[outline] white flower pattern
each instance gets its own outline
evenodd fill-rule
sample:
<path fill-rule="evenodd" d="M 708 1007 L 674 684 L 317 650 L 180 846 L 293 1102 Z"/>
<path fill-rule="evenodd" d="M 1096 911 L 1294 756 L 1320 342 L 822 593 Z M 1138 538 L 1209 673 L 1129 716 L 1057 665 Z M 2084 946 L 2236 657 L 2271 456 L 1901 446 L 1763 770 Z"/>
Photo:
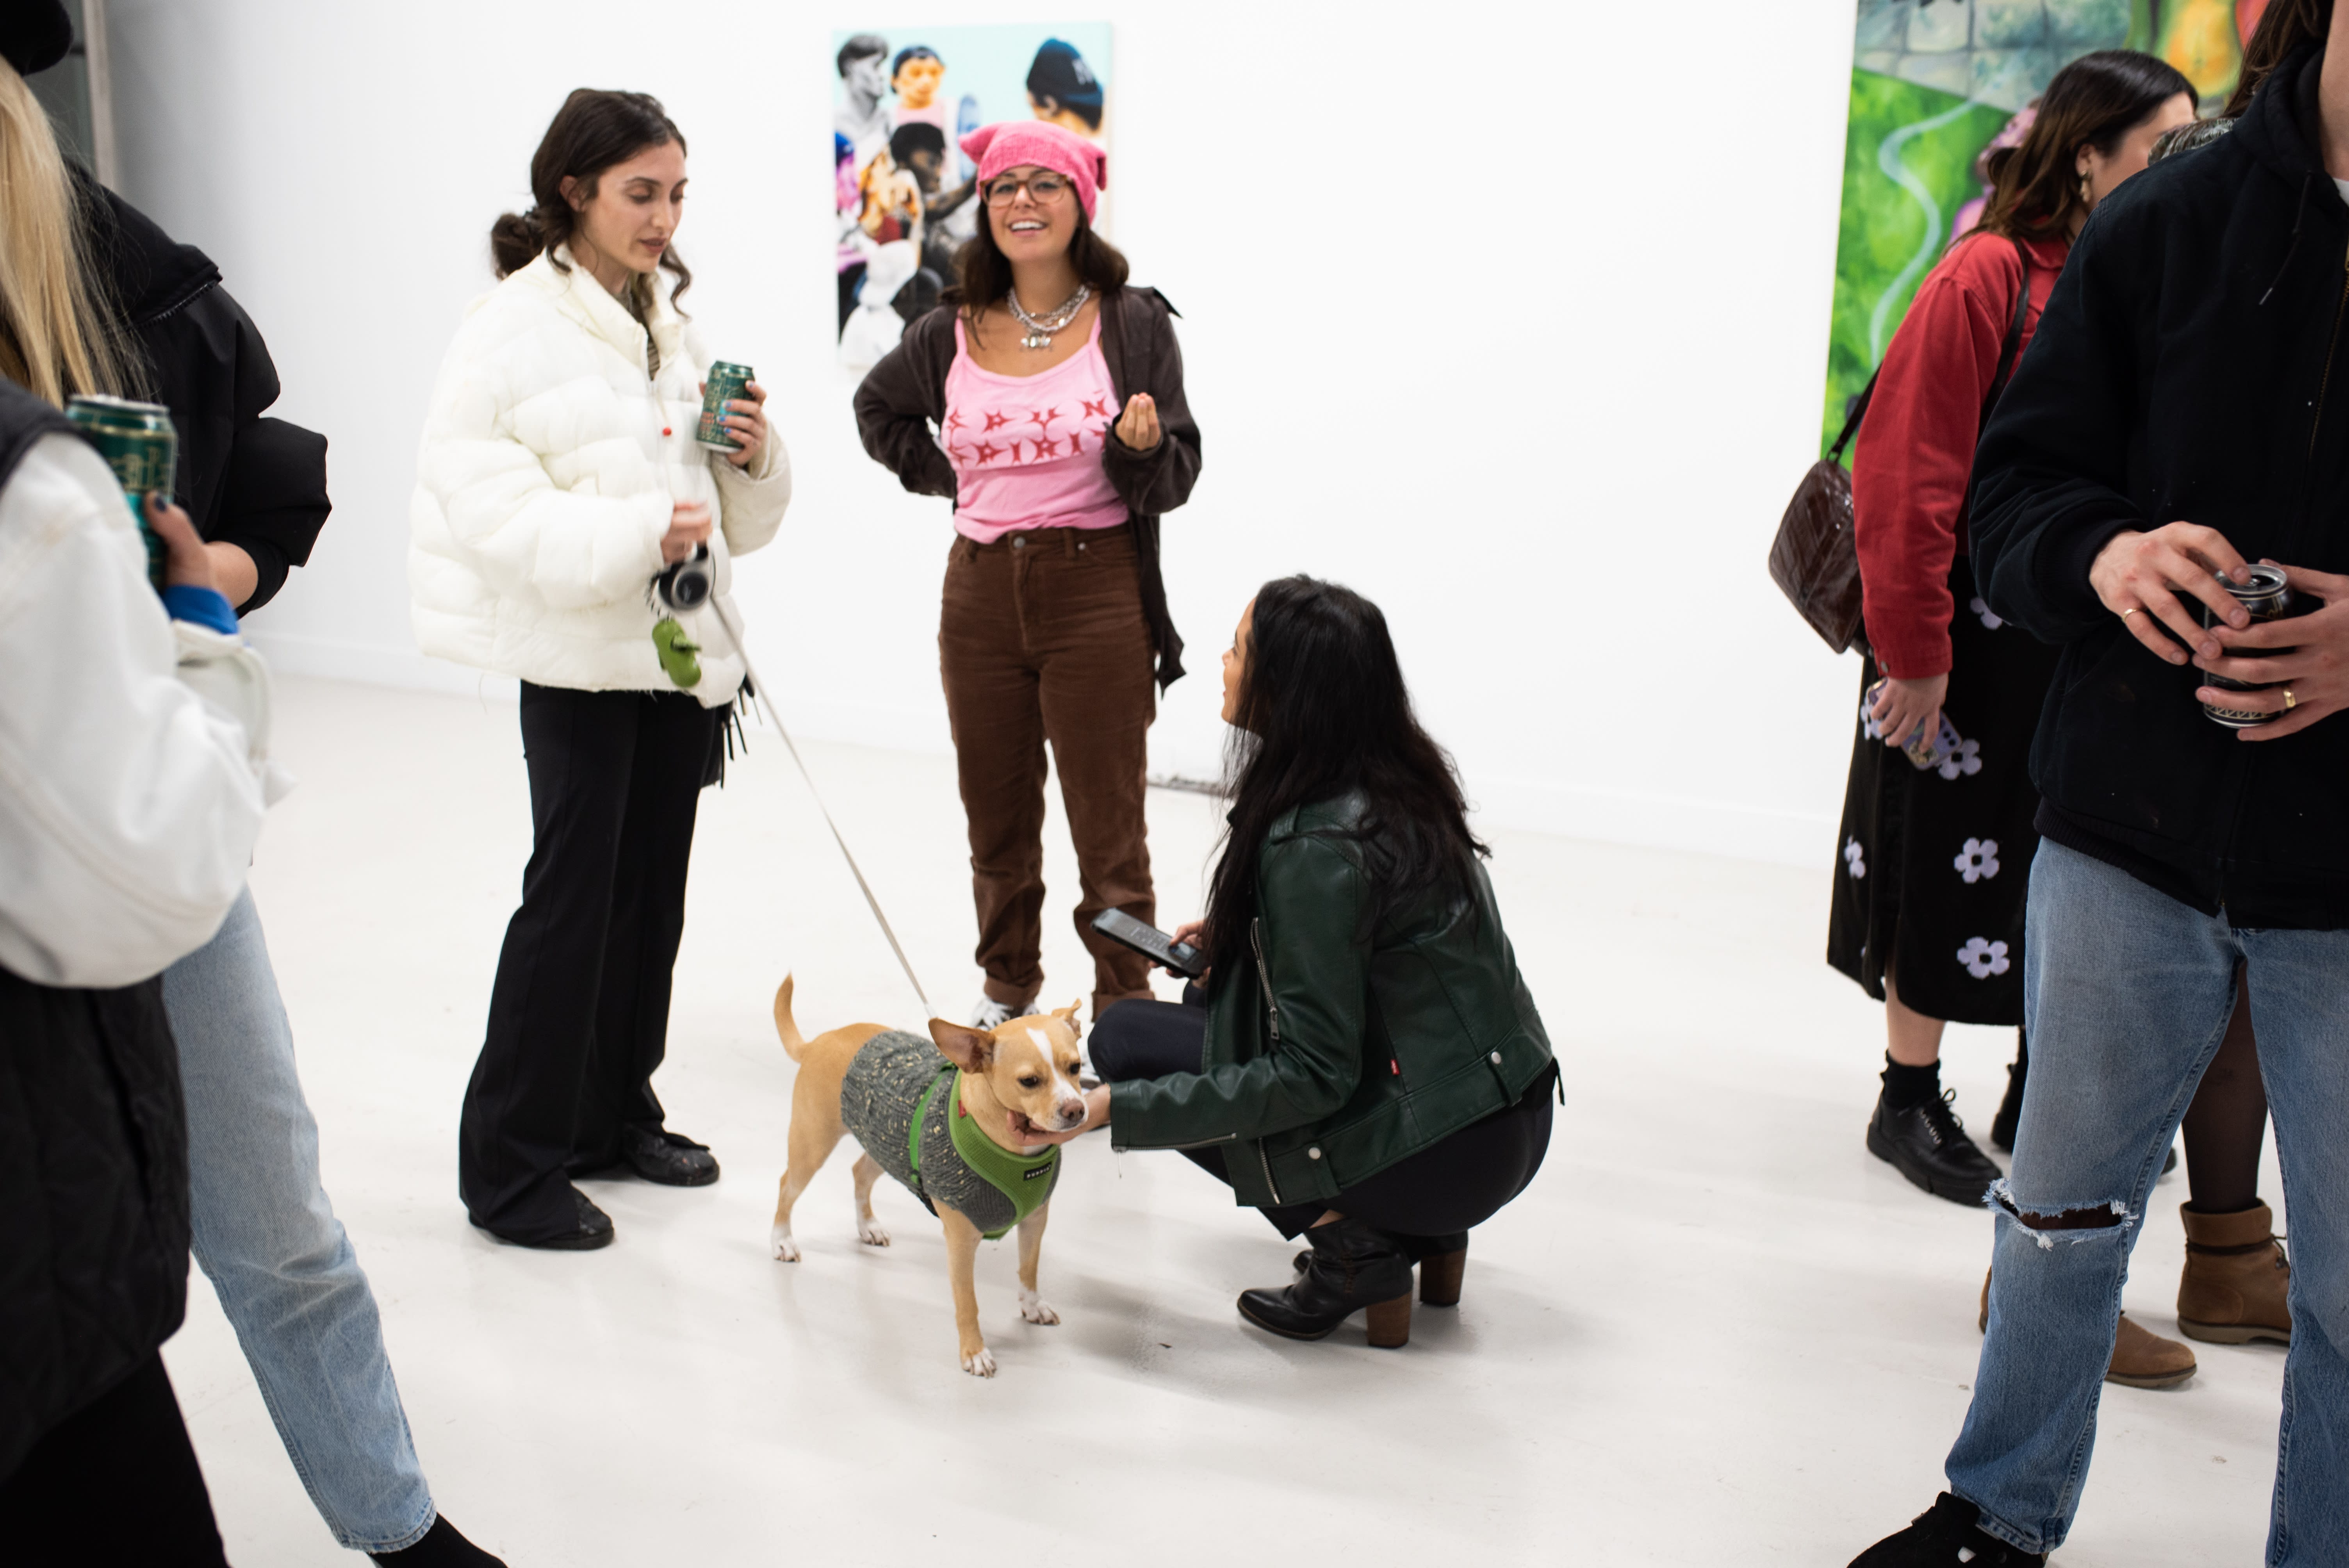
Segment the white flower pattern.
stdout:
<path fill-rule="evenodd" d="M 1954 869 L 1960 872 L 1967 884 L 1971 885 L 1982 880 L 1994 879 L 2000 872 L 1997 841 L 1969 838 L 1953 862 Z"/>
<path fill-rule="evenodd" d="M 1955 956 L 1974 979 L 1981 980 L 2006 973 L 2011 967 L 2007 943 L 1988 941 L 1978 936 L 1970 939 Z"/>
<path fill-rule="evenodd" d="M 1864 879 L 1867 873 L 1863 847 L 1855 835 L 1846 845 L 1843 853 L 1847 864 L 1848 875 L 1855 880 Z"/>
<path fill-rule="evenodd" d="M 1992 613 L 1982 597 L 1975 596 L 1969 601 L 1969 608 L 1980 620 L 1986 629 L 1996 630 L 2004 624 L 2003 619 Z"/>
<path fill-rule="evenodd" d="M 1961 775 L 1978 774 L 1983 766 L 1979 755 L 1980 744 L 1977 740 L 1964 739 L 1950 751 L 1936 770 L 1944 780 L 1954 780 Z"/>

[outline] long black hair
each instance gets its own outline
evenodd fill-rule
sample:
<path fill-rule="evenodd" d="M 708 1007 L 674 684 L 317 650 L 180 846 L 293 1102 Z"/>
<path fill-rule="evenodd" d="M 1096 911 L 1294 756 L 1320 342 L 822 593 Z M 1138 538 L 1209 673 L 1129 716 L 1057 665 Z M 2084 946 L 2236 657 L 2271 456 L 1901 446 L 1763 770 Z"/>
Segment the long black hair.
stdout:
<path fill-rule="evenodd" d="M 1357 833 L 1372 882 L 1374 909 L 1433 890 L 1458 898 L 1468 894 L 1475 859 L 1490 852 L 1468 830 L 1464 798 L 1452 758 L 1416 721 L 1384 616 L 1374 603 L 1341 585 L 1299 574 L 1265 583 L 1255 599 L 1226 779 L 1233 802 L 1225 850 L 1210 884 L 1206 938 L 1212 963 L 1225 972 L 1247 948 L 1262 847 L 1274 822 L 1297 807 L 1327 801 L 1358 789 L 1368 799 Z"/>
<path fill-rule="evenodd" d="M 492 224 L 491 242 L 496 273 L 502 279 L 572 239 L 579 218 L 560 190 L 565 177 L 579 181 L 584 197 L 593 197 L 601 173 L 642 153 L 673 141 L 683 153 L 686 140 L 657 98 L 643 93 L 582 88 L 572 92 L 555 115 L 531 161 L 532 207 L 526 213 L 504 213 Z M 665 249 L 657 265 L 676 276 L 673 303 L 691 285 L 692 274 L 672 244 Z"/>

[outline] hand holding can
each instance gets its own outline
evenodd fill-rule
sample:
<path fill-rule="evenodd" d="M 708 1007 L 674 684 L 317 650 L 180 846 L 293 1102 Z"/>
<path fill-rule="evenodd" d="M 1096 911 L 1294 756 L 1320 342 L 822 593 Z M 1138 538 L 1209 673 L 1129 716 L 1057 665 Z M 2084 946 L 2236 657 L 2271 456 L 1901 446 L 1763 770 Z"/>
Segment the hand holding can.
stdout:
<path fill-rule="evenodd" d="M 702 447 L 731 456 L 741 451 L 742 447 L 731 438 L 728 423 L 729 403 L 744 398 L 754 374 L 750 366 L 720 361 L 711 363 L 703 384 L 703 403 L 696 432 L 696 442 Z"/>
<path fill-rule="evenodd" d="M 2277 578 L 2287 597 L 2279 614 L 2255 615 L 2245 628 L 2222 627 L 2210 634 L 2223 645 L 2220 653 L 2199 655 L 2194 661 L 2205 676 L 2195 696 L 2213 720 L 2238 731 L 2240 740 L 2266 741 L 2287 738 L 2349 706 L 2349 577 L 2264 561 L 2251 570 L 2261 583 Z"/>

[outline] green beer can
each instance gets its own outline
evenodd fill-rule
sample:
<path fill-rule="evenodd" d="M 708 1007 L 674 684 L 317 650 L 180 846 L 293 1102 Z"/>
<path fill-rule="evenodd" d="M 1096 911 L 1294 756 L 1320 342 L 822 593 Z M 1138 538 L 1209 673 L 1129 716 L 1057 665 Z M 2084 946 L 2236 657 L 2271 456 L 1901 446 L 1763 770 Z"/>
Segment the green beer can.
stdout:
<path fill-rule="evenodd" d="M 698 444 L 710 449 L 730 454 L 740 451 L 740 446 L 728 438 L 727 428 L 721 421 L 727 413 L 727 402 L 747 398 L 746 386 L 755 376 L 749 366 L 722 361 L 711 363 L 705 377 L 705 397 L 695 436 Z"/>
<path fill-rule="evenodd" d="M 166 406 L 98 395 L 81 395 L 69 398 L 66 416 L 107 462 L 122 486 L 147 550 L 150 583 L 160 593 L 166 585 L 167 550 L 163 542 L 150 528 L 145 510 L 145 497 L 158 490 L 170 497 L 176 480 L 177 434 Z"/>

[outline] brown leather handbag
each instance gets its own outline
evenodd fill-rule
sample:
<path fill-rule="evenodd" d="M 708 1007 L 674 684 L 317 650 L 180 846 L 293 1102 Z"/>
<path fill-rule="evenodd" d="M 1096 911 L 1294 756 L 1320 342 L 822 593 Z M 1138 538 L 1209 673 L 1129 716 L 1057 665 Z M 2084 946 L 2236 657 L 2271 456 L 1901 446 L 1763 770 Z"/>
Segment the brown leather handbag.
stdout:
<path fill-rule="evenodd" d="M 1826 455 L 1806 471 L 1783 517 L 1767 559 L 1771 576 L 1808 624 L 1837 655 L 1857 645 L 1865 651 L 1861 581 L 1854 538 L 1855 514 L 1851 480 L 1841 458 L 1857 429 L 1876 386 L 1873 376 Z"/>
<path fill-rule="evenodd" d="M 1809 468 L 1784 515 L 1768 555 L 1770 574 L 1806 622 L 1835 653 L 1867 648 L 1862 611 L 1862 585 L 1854 536 L 1855 516 L 1851 481 L 1841 458 L 1859 428 L 1876 387 L 1881 366 L 1853 404 L 1847 420 L 1826 456 Z M 2029 259 L 2019 242 L 2012 242 L 2023 266 L 2023 284 L 1991 388 L 1978 419 L 1980 430 L 2008 384 L 2020 347 L 2029 304 Z"/>

